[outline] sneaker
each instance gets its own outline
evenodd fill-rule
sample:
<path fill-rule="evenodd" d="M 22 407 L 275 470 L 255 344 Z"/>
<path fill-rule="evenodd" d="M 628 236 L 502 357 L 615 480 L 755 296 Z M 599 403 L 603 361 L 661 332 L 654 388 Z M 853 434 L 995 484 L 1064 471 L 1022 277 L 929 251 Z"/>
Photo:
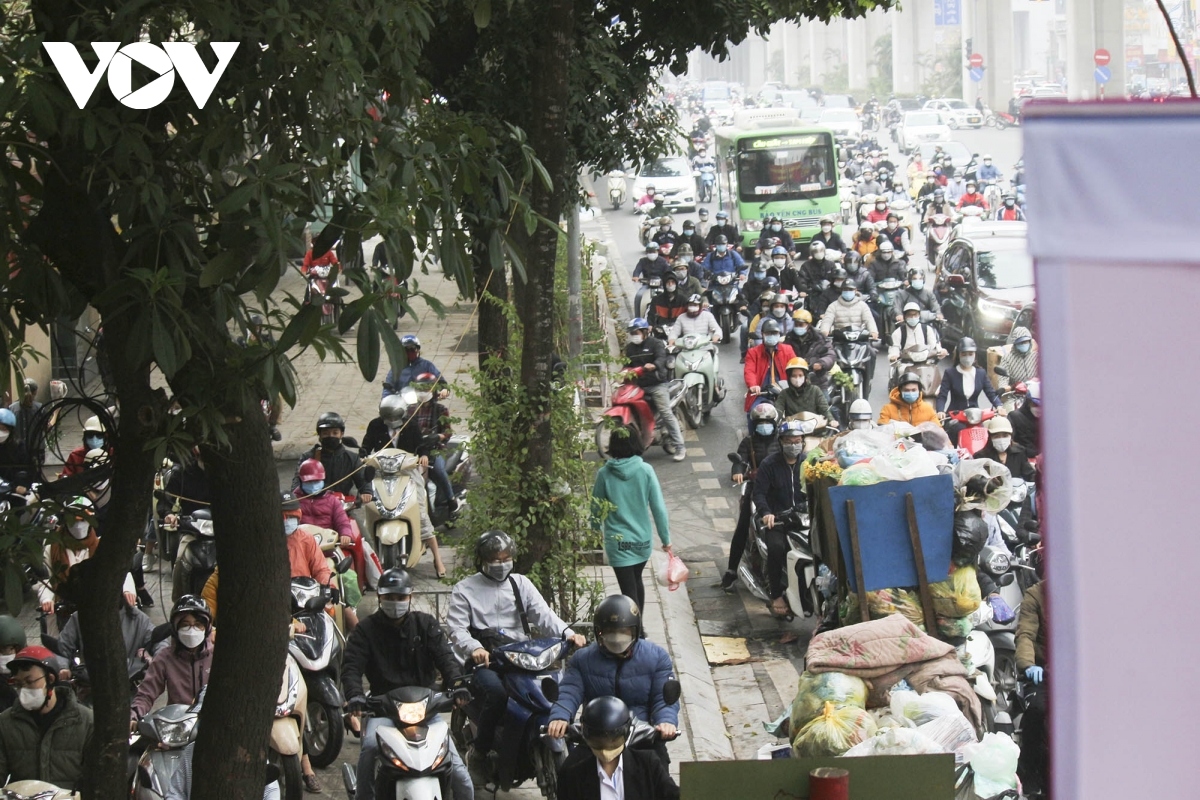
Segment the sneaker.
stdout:
<path fill-rule="evenodd" d="M 684 460 L 687 456 L 685 447 L 680 449 L 676 450 L 672 456 L 673 461 L 680 462 Z"/>
<path fill-rule="evenodd" d="M 147 608 L 154 607 L 154 601 L 152 596 L 147 589 L 143 587 L 137 591 L 138 605 L 141 608 Z"/>
<path fill-rule="evenodd" d="M 727 570 L 723 575 L 720 582 L 719 588 L 726 592 L 732 592 L 737 579 L 737 573 L 731 570 Z"/>
<path fill-rule="evenodd" d="M 305 789 L 308 793 L 319 794 L 321 791 L 321 786 L 315 773 L 310 773 L 302 776 Z"/>

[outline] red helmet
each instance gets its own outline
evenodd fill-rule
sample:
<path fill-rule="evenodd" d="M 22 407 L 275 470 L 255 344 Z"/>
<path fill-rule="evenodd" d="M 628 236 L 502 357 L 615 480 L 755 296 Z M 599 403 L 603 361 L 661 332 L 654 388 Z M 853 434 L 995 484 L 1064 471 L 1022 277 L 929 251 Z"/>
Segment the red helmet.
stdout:
<path fill-rule="evenodd" d="M 429 372 L 425 372 L 418 375 L 413 379 L 412 384 L 425 385 L 431 386 L 438 381 L 438 376 Z"/>
<path fill-rule="evenodd" d="M 11 675 L 23 667 L 40 666 L 46 671 L 49 683 L 53 683 L 58 673 L 58 658 L 48 649 L 42 646 L 27 646 L 19 651 L 9 664 L 8 669 Z"/>
<path fill-rule="evenodd" d="M 310 458 L 301 463 L 299 470 L 299 477 L 302 482 L 318 480 L 324 481 L 326 477 L 325 468 L 320 460 Z"/>

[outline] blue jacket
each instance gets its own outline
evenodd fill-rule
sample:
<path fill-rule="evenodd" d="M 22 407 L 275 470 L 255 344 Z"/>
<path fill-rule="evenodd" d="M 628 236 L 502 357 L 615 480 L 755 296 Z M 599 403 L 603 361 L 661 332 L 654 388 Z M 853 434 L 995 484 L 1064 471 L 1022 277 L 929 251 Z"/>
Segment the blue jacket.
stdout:
<path fill-rule="evenodd" d="M 394 380 L 395 376 L 393 371 L 389 370 L 383 385 L 382 398 L 398 393 L 412 382 L 418 376 L 424 373 L 430 373 L 437 376 L 439 384 L 445 382 L 441 375 L 440 370 L 430 361 L 422 357 L 418 357 L 401 370 L 398 381 Z"/>
<path fill-rule="evenodd" d="M 707 274 L 714 274 L 735 272 L 743 270 L 745 263 L 741 255 L 730 247 L 724 256 L 719 256 L 715 250 L 709 253 L 704 260 L 704 267 Z"/>
<path fill-rule="evenodd" d="M 569 661 L 560 684 L 560 698 L 551 710 L 550 721 L 562 720 L 570 722 L 583 704 L 597 697 L 616 696 L 625 702 L 634 716 L 653 725 L 664 723 L 678 724 L 678 704 L 667 706 L 663 699 L 663 685 L 674 676 L 673 666 L 666 650 L 647 639 L 637 639 L 628 658 L 613 656 L 597 643 L 590 644 L 573 655 Z"/>

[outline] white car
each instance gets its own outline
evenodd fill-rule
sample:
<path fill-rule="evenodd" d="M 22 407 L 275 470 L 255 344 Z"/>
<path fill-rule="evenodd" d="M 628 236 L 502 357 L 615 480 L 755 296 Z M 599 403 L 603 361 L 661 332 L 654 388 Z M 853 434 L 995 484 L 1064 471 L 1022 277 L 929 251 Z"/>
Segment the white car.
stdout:
<path fill-rule="evenodd" d="M 696 210 L 696 181 L 689 161 L 681 156 L 661 158 L 645 167 L 635 179 L 633 195 L 635 203 L 646 195 L 646 186 L 653 185 L 657 195 L 663 198 L 664 206 L 668 211 Z"/>
<path fill-rule="evenodd" d="M 855 110 L 848 108 L 826 108 L 821 113 L 817 124 L 834 132 L 837 141 L 853 141 L 861 138 L 862 130 L 860 118 Z"/>
<path fill-rule="evenodd" d="M 923 143 L 950 141 L 952 133 L 939 112 L 923 110 L 905 112 L 897 132 L 897 140 L 902 153 L 910 153 Z"/>
<path fill-rule="evenodd" d="M 981 128 L 984 123 L 983 115 L 977 110 L 961 99 L 949 98 L 928 100 L 923 109 L 938 111 L 946 121 L 949 127 L 953 129 L 964 127 Z"/>

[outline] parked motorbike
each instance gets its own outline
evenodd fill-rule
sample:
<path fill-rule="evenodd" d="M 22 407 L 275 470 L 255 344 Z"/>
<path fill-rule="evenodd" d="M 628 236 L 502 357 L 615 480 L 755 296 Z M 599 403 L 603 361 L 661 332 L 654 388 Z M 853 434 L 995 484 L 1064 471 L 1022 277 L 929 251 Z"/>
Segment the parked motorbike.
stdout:
<path fill-rule="evenodd" d="M 839 419 L 843 422 L 848 419 L 849 405 L 860 397 L 869 398 L 874 360 L 874 351 L 869 331 L 865 328 L 858 327 L 835 330 L 832 335 L 837 367 L 851 377 L 851 386 L 846 386 L 838 381 L 831 386 L 832 391 L 831 404 L 839 411 Z"/>
<path fill-rule="evenodd" d="M 741 303 L 741 286 L 733 273 L 720 273 L 714 277 L 708 291 L 713 313 L 722 329 L 722 343 L 729 343 L 734 330 L 738 329 L 738 310 Z"/>
<path fill-rule="evenodd" d="M 308 704 L 307 687 L 299 666 L 290 653 L 286 657 L 283 679 L 276 705 L 275 718 L 271 728 L 268 755 L 268 761 L 280 770 L 281 800 L 302 800 L 304 793 L 301 759 Z"/>
<path fill-rule="evenodd" d="M 330 589 L 323 587 L 309 576 L 292 578 L 290 587 L 292 618 L 304 624 L 305 632 L 295 634 L 289 642 L 288 652 L 295 660 L 305 681 L 308 698 L 304 733 L 305 749 L 314 767 L 323 768 L 333 763 L 341 751 L 344 737 L 342 718 L 344 701 L 340 686 L 340 673 L 344 647 L 344 637 L 326 608 L 333 600 Z M 338 567 L 339 574 L 349 569 L 352 560 L 347 556 Z"/>
<path fill-rule="evenodd" d="M 491 668 L 498 672 L 510 699 L 496 737 L 496 758 L 488 763 L 489 786 L 495 786 L 498 791 L 509 791 L 532 777 L 546 798 L 553 800 L 557 793 L 557 772 L 567 754 L 563 741 L 544 735 L 553 704 L 558 698 L 559 663 L 567 656 L 570 642 L 558 637 L 547 637 L 506 644 L 491 651 Z M 451 730 L 460 753 L 465 753 L 475 736 L 477 722 L 472 705 L 454 711 L 451 718 Z"/>
<path fill-rule="evenodd" d="M 926 228 L 926 254 L 929 264 L 936 264 L 937 258 L 948 239 L 953 228 L 953 221 L 951 215 L 941 214 L 934 214 Z"/>
<path fill-rule="evenodd" d="M 627 380 L 613 392 L 611 407 L 603 412 L 595 427 L 595 440 L 598 452 L 605 459 L 613 427 L 627 425 L 636 430 L 644 451 L 658 443 L 669 453 L 672 445 L 665 433 L 656 426 L 655 413 L 644 391 L 636 382 L 636 377 L 641 374 L 642 367 L 626 370 Z M 685 424 L 681 404 L 684 392 L 683 380 L 671 380 L 667 385 L 670 402 L 669 412 L 679 417 L 681 427 Z"/>
<path fill-rule="evenodd" d="M 342 302 L 340 289 L 337 276 L 333 274 L 333 267 L 329 265 L 313 265 L 309 271 L 304 299 L 306 305 L 321 304 L 321 324 L 326 325 L 336 325 L 340 319 Z"/>
<path fill-rule="evenodd" d="M 676 374 L 681 376 L 684 388 L 683 403 L 684 416 L 690 428 L 697 429 L 706 423 L 715 405 L 724 399 L 726 392 L 723 377 L 719 376 L 717 348 L 708 337 L 697 334 L 689 334 L 679 340 L 675 360 Z"/>
<path fill-rule="evenodd" d="M 607 184 L 609 200 L 612 208 L 617 211 L 624 202 L 626 198 L 626 175 L 624 171 L 620 170 L 613 170 L 607 174 Z"/>
<path fill-rule="evenodd" d="M 192 705 L 180 704 L 167 705 L 152 712 L 139 721 L 137 729 L 130 742 L 131 752 L 139 755 L 129 794 L 133 800 L 161 800 L 165 796 L 172 777 L 178 769 L 184 750 L 196 737 L 201 701 Z"/>
<path fill-rule="evenodd" d="M 207 509 L 198 509 L 191 514 L 179 517 L 178 530 L 183 551 L 181 556 L 176 559 L 172 575 L 172 601 L 176 601 L 185 594 L 200 596 L 205 584 L 216 567 L 217 554 L 211 512 Z"/>
<path fill-rule="evenodd" d="M 420 511 L 416 481 L 421 481 L 418 456 L 390 446 L 370 455 L 363 462 L 376 470 L 372 486 L 373 501 L 364 507 L 368 536 L 374 540 L 377 554 L 384 570 L 406 565 L 410 570 L 418 563 L 422 552 Z"/>

